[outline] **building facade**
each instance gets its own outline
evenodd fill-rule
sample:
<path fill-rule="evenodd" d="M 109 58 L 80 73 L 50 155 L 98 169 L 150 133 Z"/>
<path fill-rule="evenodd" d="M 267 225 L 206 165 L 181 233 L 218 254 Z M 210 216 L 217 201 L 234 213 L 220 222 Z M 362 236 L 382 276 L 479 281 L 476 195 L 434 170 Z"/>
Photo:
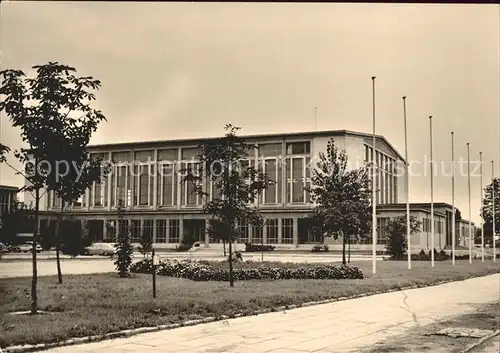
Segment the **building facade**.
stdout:
<path fill-rule="evenodd" d="M 19 190 L 17 187 L 8 186 L 0 185 L 0 229 L 2 225 L 4 215 L 8 214 L 11 210 L 17 200 L 17 194 Z"/>
<path fill-rule="evenodd" d="M 216 245 L 207 233 L 210 216 L 203 213 L 203 200 L 184 183 L 180 183 L 181 178 L 180 171 L 189 166 L 195 166 L 200 145 L 209 139 L 186 139 L 178 140 L 112 144 L 89 146 L 89 153 L 100 157 L 111 164 L 111 173 L 103 183 L 95 185 L 73 205 L 71 212 L 75 218 L 87 221 L 88 230 L 93 238 L 107 242 L 114 242 L 114 225 L 117 218 L 117 206 L 121 202 L 132 229 L 132 243 L 138 243 L 143 231 L 152 235 L 156 248 L 175 248 L 187 233 L 193 238 L 208 247 Z M 238 242 L 262 243 L 295 248 L 319 243 L 320 239 L 311 232 L 311 225 L 306 217 L 313 207 L 307 188 L 310 184 L 311 168 L 315 168 L 320 152 L 325 152 L 329 140 L 334 139 L 336 146 L 347 152 L 349 170 L 362 167 L 371 160 L 372 144 L 372 135 L 344 130 L 299 133 L 241 136 L 248 142 L 258 146 L 254 153 L 241 160 L 265 172 L 275 183 L 265 190 L 253 204 L 268 221 L 263 230 L 247 224 L 240 224 L 241 237 Z M 376 179 L 377 191 L 376 198 L 378 206 L 405 202 L 404 175 L 396 172 L 399 164 L 404 164 L 402 157 L 383 136 L 377 136 L 375 154 L 377 169 Z M 41 199 L 41 209 L 49 213 L 60 209 L 60 200 L 50 191 Z M 216 197 L 212 183 L 208 181 L 203 184 L 203 189 L 212 197 Z M 29 194 L 25 200 L 29 203 Z"/>

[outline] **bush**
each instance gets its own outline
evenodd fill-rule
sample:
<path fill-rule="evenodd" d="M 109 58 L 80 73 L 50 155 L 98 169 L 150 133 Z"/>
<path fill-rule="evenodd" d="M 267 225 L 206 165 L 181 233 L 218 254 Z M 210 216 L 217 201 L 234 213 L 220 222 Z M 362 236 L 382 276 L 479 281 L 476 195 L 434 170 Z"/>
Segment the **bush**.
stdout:
<path fill-rule="evenodd" d="M 276 248 L 274 246 L 268 245 L 261 245 L 257 244 L 245 243 L 245 252 L 261 252 L 265 251 L 266 252 L 272 251 Z"/>
<path fill-rule="evenodd" d="M 431 261 L 431 252 L 430 250 L 427 254 L 424 250 L 421 250 L 419 254 L 413 254 L 411 255 L 412 261 Z M 434 260 L 437 261 L 441 261 L 450 260 L 452 256 L 451 257 L 451 253 L 449 254 L 442 250 L 438 253 L 435 248 L 434 251 Z M 468 254 L 466 255 L 459 255 L 455 256 L 456 261 L 457 260 L 466 260 L 470 259 Z"/>
<path fill-rule="evenodd" d="M 328 252 L 329 250 L 328 245 L 315 245 L 311 250 L 311 252 Z"/>
<path fill-rule="evenodd" d="M 294 268 L 286 267 L 271 267 L 263 265 L 255 268 L 235 268 L 233 271 L 233 276 L 235 280 L 260 280 L 265 279 L 269 280 L 290 279 L 361 279 L 364 277 L 362 272 L 359 268 L 354 266 L 334 265 L 299 266 Z M 194 281 L 229 281 L 229 270 L 221 268 L 214 268 L 205 262 L 171 261 L 162 261 L 155 266 L 157 275 L 190 279 Z M 152 263 L 151 259 L 144 259 L 132 265 L 131 271 L 137 273 L 152 273 Z"/>

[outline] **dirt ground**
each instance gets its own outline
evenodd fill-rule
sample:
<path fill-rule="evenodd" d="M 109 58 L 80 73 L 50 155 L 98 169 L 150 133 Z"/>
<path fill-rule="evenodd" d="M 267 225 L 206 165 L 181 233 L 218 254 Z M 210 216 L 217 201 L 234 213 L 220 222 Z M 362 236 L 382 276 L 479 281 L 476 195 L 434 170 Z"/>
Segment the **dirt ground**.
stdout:
<path fill-rule="evenodd" d="M 494 331 L 500 329 L 500 301 L 486 305 L 477 307 L 477 311 L 451 318 L 445 321 L 415 328 L 410 330 L 404 335 L 395 337 L 376 344 L 372 347 L 362 352 L 365 353 L 401 353 L 405 352 L 418 353 L 424 352 L 435 353 L 450 353 L 461 352 L 469 345 L 479 340 L 481 338 L 461 337 L 453 337 L 442 335 L 436 335 L 435 333 L 446 328 L 458 328 L 471 329 L 490 330 Z M 499 352 L 496 345 L 500 337 L 498 335 L 470 352 L 479 353 L 495 353 Z"/>

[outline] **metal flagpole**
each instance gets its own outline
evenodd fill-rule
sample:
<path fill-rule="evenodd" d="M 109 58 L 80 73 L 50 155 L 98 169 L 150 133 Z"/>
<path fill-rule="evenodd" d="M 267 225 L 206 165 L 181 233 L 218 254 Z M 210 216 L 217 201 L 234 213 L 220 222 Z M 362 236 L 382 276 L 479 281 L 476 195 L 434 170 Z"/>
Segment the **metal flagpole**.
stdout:
<path fill-rule="evenodd" d="M 495 180 L 494 172 L 495 170 L 494 167 L 494 162 L 493 160 L 491 161 L 492 167 L 492 230 L 493 250 L 493 262 L 496 262 L 496 247 L 495 236 L 496 232 L 495 221 Z"/>
<path fill-rule="evenodd" d="M 431 176 L 431 246 L 431 266 L 433 267 L 435 266 L 434 245 L 435 244 L 434 237 L 434 199 L 433 201 L 434 196 L 434 192 L 433 177 L 434 179 L 433 170 L 433 162 L 432 133 L 432 116 L 429 116 L 430 126 L 430 152 L 431 166 L 430 170 Z"/>
<path fill-rule="evenodd" d="M 483 203 L 483 169 L 482 152 L 479 152 L 480 162 L 480 190 L 481 210 L 480 214 L 481 228 L 481 259 L 483 263 L 484 261 L 484 245 L 485 247 L 484 240 L 484 219 L 482 203 Z"/>
<path fill-rule="evenodd" d="M 376 77 L 374 75 L 372 78 L 372 109 L 373 125 L 372 148 L 372 270 L 374 275 L 376 272 L 376 256 L 377 234 L 377 230 L 376 207 L 376 199 L 375 195 L 376 191 L 375 174 L 376 170 L 375 163 L 375 158 L 376 138 L 375 133 L 376 129 L 375 108 L 375 81 Z"/>
<path fill-rule="evenodd" d="M 410 214 L 409 191 L 409 166 L 408 155 L 407 132 L 407 126 L 406 103 L 406 96 L 402 96 L 403 101 L 404 119 L 405 146 L 406 180 L 406 210 L 407 220 L 406 218 L 407 224 L 407 248 L 408 256 L 407 254 L 408 268 L 410 271 L 411 267 L 411 239 L 410 218 Z"/>
<path fill-rule="evenodd" d="M 451 132 L 452 142 L 452 213 L 453 211 L 452 218 L 452 264 L 455 265 L 455 258 L 456 238 L 456 222 L 455 195 L 455 173 L 454 140 L 454 132 Z"/>
<path fill-rule="evenodd" d="M 472 236 L 471 205 L 471 191 L 470 170 L 470 143 L 467 143 L 468 164 L 468 200 L 469 220 L 469 262 L 471 265 L 472 261 Z"/>

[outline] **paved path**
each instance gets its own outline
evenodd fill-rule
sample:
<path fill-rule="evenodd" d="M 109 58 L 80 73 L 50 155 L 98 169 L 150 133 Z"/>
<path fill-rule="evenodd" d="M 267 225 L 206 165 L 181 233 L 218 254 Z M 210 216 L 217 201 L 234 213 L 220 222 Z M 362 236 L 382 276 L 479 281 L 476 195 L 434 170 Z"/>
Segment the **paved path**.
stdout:
<path fill-rule="evenodd" d="M 296 309 L 289 311 L 234 319 L 225 321 L 139 335 L 128 338 L 111 340 L 88 344 L 56 348 L 47 352 L 54 353 L 81 353 L 103 351 L 109 353 L 146 352 L 246 352 L 254 353 L 267 352 L 277 353 L 320 352 L 358 352 L 380 340 L 394 335 L 403 334 L 407 330 L 418 325 L 427 325 L 437 320 L 474 310 L 476 305 L 498 300 L 500 295 L 500 277 L 498 274 L 485 277 L 431 287 L 400 292 L 396 292 L 334 303 Z"/>

